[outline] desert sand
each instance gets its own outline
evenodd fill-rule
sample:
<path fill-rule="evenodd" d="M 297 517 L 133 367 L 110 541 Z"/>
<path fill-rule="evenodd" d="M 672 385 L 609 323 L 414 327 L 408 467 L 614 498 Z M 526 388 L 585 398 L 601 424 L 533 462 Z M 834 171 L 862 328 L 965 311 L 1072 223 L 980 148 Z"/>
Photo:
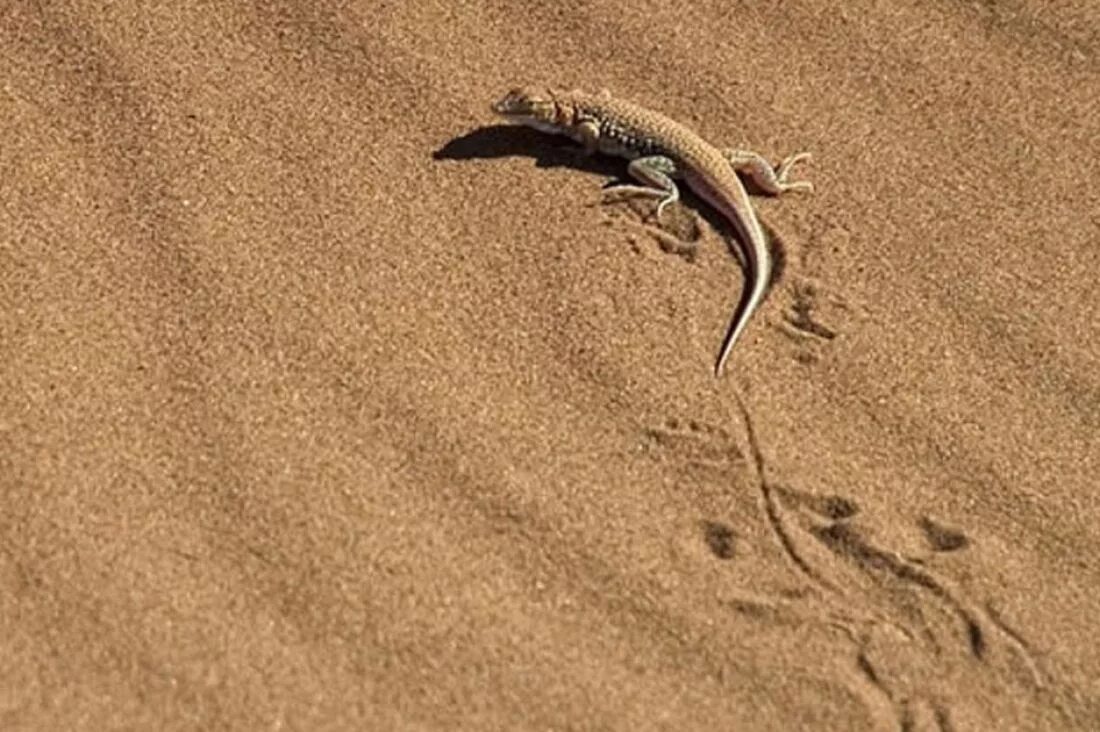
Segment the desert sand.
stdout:
<path fill-rule="evenodd" d="M 1100 728 L 1100 10 L 1094 0 L 992 2 L 443 2 L 12 2 L 0 9 L 0 489 L 0 728 L 7 730 L 1083 730 Z M 783 267 L 721 379 L 711 369 L 743 282 L 731 227 L 690 194 L 658 221 L 649 200 L 605 198 L 602 187 L 627 178 L 623 160 L 579 157 L 575 143 L 500 123 L 488 106 L 511 87 L 534 84 L 608 91 L 680 119 L 717 144 L 756 150 L 773 160 L 806 149 L 815 159 L 797 170 L 817 191 L 754 199 Z"/>

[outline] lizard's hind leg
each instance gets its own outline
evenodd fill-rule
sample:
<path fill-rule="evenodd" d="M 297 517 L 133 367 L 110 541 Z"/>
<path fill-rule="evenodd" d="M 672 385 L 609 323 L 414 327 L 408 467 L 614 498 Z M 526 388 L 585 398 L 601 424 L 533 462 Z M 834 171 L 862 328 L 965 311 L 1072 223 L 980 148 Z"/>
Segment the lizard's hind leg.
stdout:
<path fill-rule="evenodd" d="M 750 151 L 729 149 L 723 150 L 723 154 L 737 172 L 746 175 L 767 194 L 778 195 L 790 191 L 811 192 L 815 189 L 810 181 L 789 181 L 789 175 L 794 165 L 801 161 L 810 159 L 811 154 L 807 152 L 796 153 L 787 157 L 775 168 L 762 156 Z"/>
<path fill-rule="evenodd" d="M 624 184 L 608 189 L 610 191 L 652 196 L 661 199 L 657 206 L 656 215 L 659 220 L 664 209 L 668 204 L 678 201 L 680 197 L 678 187 L 673 179 L 679 172 L 675 163 L 671 158 L 663 156 L 648 156 L 632 160 L 627 168 L 632 177 L 646 185 L 638 185 Z"/>

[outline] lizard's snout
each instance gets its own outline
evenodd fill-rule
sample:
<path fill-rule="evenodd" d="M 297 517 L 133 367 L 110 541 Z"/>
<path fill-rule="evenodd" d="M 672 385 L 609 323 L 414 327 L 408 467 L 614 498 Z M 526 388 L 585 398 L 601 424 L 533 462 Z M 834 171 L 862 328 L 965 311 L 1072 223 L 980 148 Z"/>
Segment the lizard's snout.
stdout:
<path fill-rule="evenodd" d="M 492 105 L 492 110 L 498 114 L 508 117 L 520 119 L 527 118 L 543 120 L 553 116 L 554 104 L 552 94 L 532 89 L 514 88 Z"/>
<path fill-rule="evenodd" d="M 522 112 L 523 109 L 530 106 L 527 96 L 521 89 L 512 89 L 504 96 L 492 104 L 492 110 L 497 113 L 503 115 L 514 115 Z"/>

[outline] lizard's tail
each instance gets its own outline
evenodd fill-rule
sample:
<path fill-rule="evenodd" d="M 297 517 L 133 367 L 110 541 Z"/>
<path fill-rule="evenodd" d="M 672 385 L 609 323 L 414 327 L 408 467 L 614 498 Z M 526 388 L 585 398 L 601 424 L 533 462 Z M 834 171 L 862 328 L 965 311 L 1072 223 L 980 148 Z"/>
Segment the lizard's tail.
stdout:
<path fill-rule="evenodd" d="M 753 261 L 754 257 L 749 256 L 746 264 L 745 281 L 739 301 L 722 344 L 715 366 L 715 376 L 720 377 L 732 351 L 747 327 L 753 313 L 766 296 L 770 272 L 761 272 L 758 263 Z"/>
<path fill-rule="evenodd" d="M 744 263 L 745 284 L 737 307 L 721 348 L 715 367 L 715 376 L 719 377 L 733 348 L 741 337 L 753 315 L 763 301 L 769 287 L 772 272 L 771 257 L 764 231 L 740 182 L 722 159 L 723 165 L 714 165 L 721 173 L 712 177 L 690 170 L 684 175 L 692 189 L 721 213 L 730 223 L 738 235 L 745 252 Z"/>

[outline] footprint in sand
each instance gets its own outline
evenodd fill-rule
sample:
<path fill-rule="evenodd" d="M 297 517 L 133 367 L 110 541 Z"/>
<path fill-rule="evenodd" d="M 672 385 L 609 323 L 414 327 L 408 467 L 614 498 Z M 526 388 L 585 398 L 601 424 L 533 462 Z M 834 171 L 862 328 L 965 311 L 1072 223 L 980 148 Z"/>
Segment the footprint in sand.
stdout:
<path fill-rule="evenodd" d="M 722 522 L 712 521 L 703 521 L 702 526 L 705 543 L 715 557 L 725 560 L 733 559 L 735 551 L 735 534 L 732 528 Z"/>
<path fill-rule="evenodd" d="M 970 542 L 967 536 L 960 531 L 949 528 L 934 521 L 925 515 L 918 522 L 918 526 L 922 531 L 930 547 L 936 552 L 953 552 L 967 548 Z"/>
<path fill-rule="evenodd" d="M 798 347 L 795 356 L 798 361 L 804 363 L 814 363 L 819 359 L 823 347 L 850 329 L 853 319 L 868 317 L 864 308 L 854 306 L 846 299 L 831 293 L 816 279 L 806 276 L 791 277 L 786 289 L 787 307 L 778 326 Z"/>
<path fill-rule="evenodd" d="M 668 419 L 659 427 L 646 429 L 644 433 L 648 444 L 659 449 L 659 453 L 669 453 L 668 457 L 696 467 L 723 468 L 744 461 L 744 457 L 731 435 L 725 429 L 699 421 Z"/>
<path fill-rule="evenodd" d="M 914 522 L 929 550 L 927 556 L 912 558 L 889 546 L 890 531 L 873 531 L 858 502 L 839 494 L 808 491 L 773 482 L 747 411 L 742 407 L 749 443 L 742 449 L 727 429 L 701 421 L 669 419 L 643 433 L 654 456 L 686 468 L 705 468 L 707 481 L 728 481 L 745 486 L 736 474 L 756 467 L 760 496 L 760 518 L 801 575 L 806 591 L 785 597 L 756 597 L 744 606 L 767 618 L 786 617 L 817 624 L 830 632 L 841 629 L 853 640 L 851 686 L 880 720 L 889 719 L 889 729 L 952 730 L 958 721 L 982 710 L 957 694 L 957 678 L 972 677 L 977 688 L 1013 686 L 1023 695 L 1044 693 L 1050 682 L 1024 638 L 1001 619 L 989 602 L 974 598 L 933 560 L 937 555 L 958 554 L 973 548 L 967 533 L 924 514 Z M 718 520 L 699 522 L 701 540 L 714 558 L 733 560 L 740 554 L 738 543 L 750 536 Z"/>
<path fill-rule="evenodd" d="M 683 204 L 678 202 L 666 207 L 659 221 L 656 217 L 657 202 L 651 197 L 626 194 L 610 189 L 604 196 L 601 203 L 607 212 L 606 222 L 611 226 L 624 221 L 633 231 L 646 235 L 656 241 L 664 253 L 675 255 L 689 262 L 695 262 L 703 235 L 696 218 Z M 642 253 L 643 249 L 632 231 L 630 241 L 635 252 Z M 630 214 L 621 212 L 629 208 Z"/>

